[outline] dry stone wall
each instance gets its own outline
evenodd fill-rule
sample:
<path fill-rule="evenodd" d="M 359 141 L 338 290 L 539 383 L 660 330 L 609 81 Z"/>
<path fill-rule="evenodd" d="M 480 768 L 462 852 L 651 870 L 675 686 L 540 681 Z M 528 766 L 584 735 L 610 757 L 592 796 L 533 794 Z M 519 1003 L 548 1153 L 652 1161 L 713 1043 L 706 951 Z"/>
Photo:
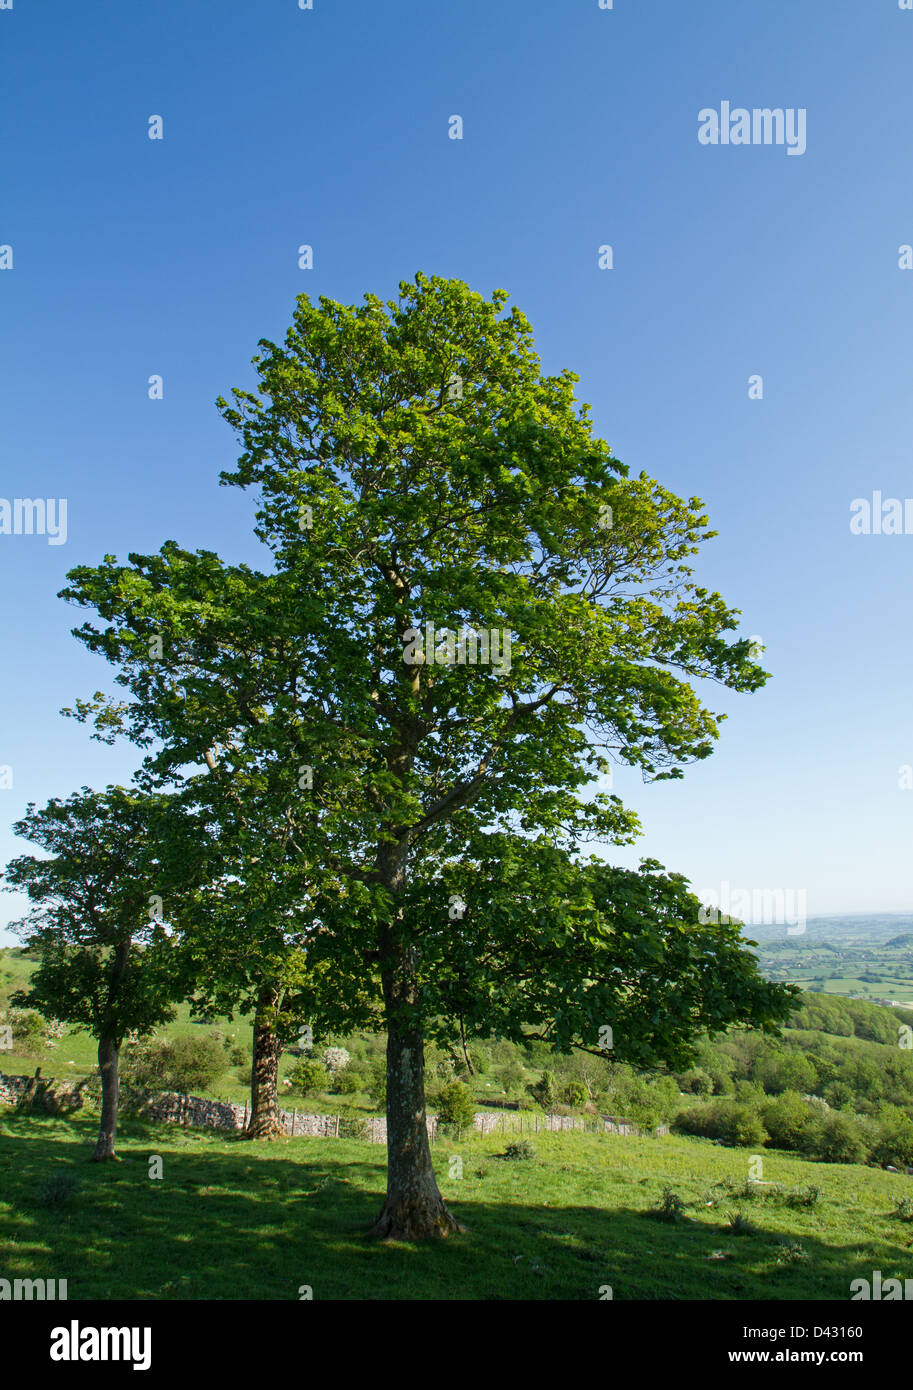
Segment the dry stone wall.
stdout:
<path fill-rule="evenodd" d="M 151 1120 L 197 1128 L 243 1131 L 247 1124 L 248 1106 L 224 1101 L 169 1092 L 158 1093 L 134 1092 L 125 1087 L 121 1091 L 121 1111 Z M 35 1077 L 0 1075 L 0 1103 L 12 1105 L 31 1103 L 47 1113 L 63 1113 L 84 1107 L 97 1089 L 97 1078 L 36 1081 Z M 606 1116 L 587 1118 L 556 1115 L 527 1116 L 502 1111 L 498 1113 L 482 1112 L 475 1114 L 474 1127 L 483 1134 L 596 1129 L 606 1133 L 639 1134 L 641 1129 L 625 1120 Z M 386 1117 L 345 1117 L 294 1110 L 278 1112 L 282 1131 L 290 1136 L 359 1138 L 378 1143 L 386 1144 Z M 437 1116 L 427 1117 L 428 1135 L 434 1140 L 438 1127 Z M 669 1133 L 666 1125 L 654 1131 L 659 1134 Z"/>

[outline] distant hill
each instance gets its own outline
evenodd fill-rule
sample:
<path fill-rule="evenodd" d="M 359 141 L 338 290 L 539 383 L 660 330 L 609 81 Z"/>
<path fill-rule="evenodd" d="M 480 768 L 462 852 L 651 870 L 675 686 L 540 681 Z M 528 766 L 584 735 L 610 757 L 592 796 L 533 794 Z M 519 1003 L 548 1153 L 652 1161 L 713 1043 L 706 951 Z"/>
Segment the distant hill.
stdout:
<path fill-rule="evenodd" d="M 849 914 L 809 918 L 803 933 L 788 932 L 785 924 L 748 923 L 743 927 L 743 936 L 764 943 L 780 940 L 796 944 L 806 941 L 819 943 L 825 940 L 838 944 L 871 943 L 886 944 L 892 936 L 913 934 L 913 913 L 873 913 L 869 914 Z"/>

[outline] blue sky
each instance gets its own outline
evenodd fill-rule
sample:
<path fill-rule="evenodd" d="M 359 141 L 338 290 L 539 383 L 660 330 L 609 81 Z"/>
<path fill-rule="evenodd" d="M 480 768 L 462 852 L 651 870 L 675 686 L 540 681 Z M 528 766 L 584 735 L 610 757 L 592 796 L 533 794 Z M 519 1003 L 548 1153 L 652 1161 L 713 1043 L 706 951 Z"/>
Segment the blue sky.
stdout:
<path fill-rule="evenodd" d="M 913 792 L 899 787 L 899 768 L 913 762 L 913 650 L 909 620 L 912 535 L 850 535 L 852 499 L 913 496 L 913 272 L 898 268 L 899 246 L 913 242 L 913 15 L 894 0 L 620 1 L 603 11 L 594 0 L 319 0 L 302 12 L 294 0 L 160 0 L 154 5 L 17 1 L 0 13 L 0 244 L 13 247 L 13 269 L 0 271 L 1 496 L 68 498 L 67 542 L 0 534 L 0 765 L 12 767 L 12 786 L 0 790 L 0 860 L 25 848 L 8 829 L 28 801 L 129 778 L 139 755 L 127 745 L 103 748 L 57 710 L 109 682 L 109 669 L 68 636 L 79 615 L 54 597 L 70 566 L 157 548 L 166 538 L 256 562 L 251 496 L 216 485 L 236 446 L 213 401 L 250 381 L 257 338 L 282 336 L 299 292 L 356 302 L 367 290 L 388 297 L 418 270 L 462 278 L 484 294 L 503 286 L 531 320 L 545 370 L 575 369 L 598 430 L 622 460 L 684 495 L 703 497 L 718 535 L 699 558 L 699 578 L 743 610 L 743 632 L 763 639 L 772 682 L 750 698 L 708 688 L 706 701 L 729 714 L 716 754 L 677 783 L 644 787 L 633 770 L 616 774 L 616 789 L 641 814 L 646 834 L 618 863 L 651 854 L 704 888 L 806 889 L 809 914 L 913 908 L 909 869 Z M 797 157 L 781 146 L 699 144 L 699 110 L 734 106 L 806 109 L 807 149 Z M 150 375 L 163 376 L 163 400 L 147 399 Z M 297 250 L 313 245 L 314 269 L 298 269 Z M 598 269 L 599 245 L 613 246 L 613 269 Z M 162 116 L 164 139 L 148 139 L 149 116 Z M 1 897 L 0 924 L 17 914 L 16 900 Z M 751 375 L 763 376 L 763 400 L 748 398 Z M 453 114 L 463 117 L 463 140 L 447 138 Z"/>

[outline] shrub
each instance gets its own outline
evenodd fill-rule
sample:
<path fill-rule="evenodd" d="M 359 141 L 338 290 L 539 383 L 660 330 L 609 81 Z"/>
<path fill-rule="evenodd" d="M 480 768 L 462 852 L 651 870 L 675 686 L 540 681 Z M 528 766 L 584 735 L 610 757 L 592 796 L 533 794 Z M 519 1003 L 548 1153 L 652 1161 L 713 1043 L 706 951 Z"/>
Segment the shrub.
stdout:
<path fill-rule="evenodd" d="M 225 1071 L 227 1059 L 223 1042 L 217 1035 L 202 1036 L 186 1035 L 171 1040 L 151 1040 L 131 1045 L 126 1049 L 122 1062 L 122 1071 L 125 1079 L 141 1087 L 182 1092 L 210 1089 Z"/>
<path fill-rule="evenodd" d="M 566 1105 L 576 1109 L 585 1105 L 589 1098 L 587 1089 L 583 1081 L 571 1080 L 564 1085 L 560 1092 L 561 1101 Z"/>
<path fill-rule="evenodd" d="M 695 1067 L 679 1075 L 678 1079 L 681 1090 L 688 1093 L 704 1096 L 709 1095 L 714 1091 L 713 1077 L 703 1067 Z"/>
<path fill-rule="evenodd" d="M 812 1184 L 807 1186 L 800 1186 L 790 1191 L 786 1196 L 785 1200 L 787 1205 L 796 1209 L 810 1209 L 816 1205 L 820 1196 L 820 1189 Z"/>
<path fill-rule="evenodd" d="M 650 1079 L 630 1073 L 626 1073 L 612 1085 L 611 1103 L 613 1112 L 632 1120 L 642 1128 L 651 1129 L 670 1118 L 680 1103 L 678 1084 L 669 1075 Z"/>
<path fill-rule="evenodd" d="M 303 1057 L 295 1065 L 289 1074 L 289 1079 L 294 1089 L 303 1096 L 325 1091 L 329 1083 L 329 1075 L 326 1068 L 321 1062 Z"/>
<path fill-rule="evenodd" d="M 502 1156 L 505 1160 L 534 1160 L 537 1156 L 537 1151 L 529 1140 L 523 1139 L 508 1144 Z"/>
<path fill-rule="evenodd" d="M 426 1074 L 438 1080 L 446 1083 L 456 1078 L 456 1062 L 450 1054 L 435 1050 L 430 1056 L 426 1070 Z"/>
<path fill-rule="evenodd" d="M 824 1087 L 824 1097 L 830 1106 L 836 1109 L 844 1109 L 854 1104 L 854 1095 L 851 1087 L 843 1081 L 835 1080 Z"/>
<path fill-rule="evenodd" d="M 756 1147 L 762 1144 L 767 1136 L 759 1113 L 750 1106 L 729 1100 L 718 1100 L 680 1113 L 675 1120 L 675 1128 L 681 1132 L 719 1140 L 725 1144 L 741 1146 Z"/>
<path fill-rule="evenodd" d="M 737 1101 L 757 1107 L 766 1095 L 760 1082 L 741 1079 L 735 1082 L 734 1089 L 734 1096 Z"/>
<path fill-rule="evenodd" d="M 913 1222 L 913 1197 L 905 1197 L 898 1199 L 894 1199 L 895 1210 L 892 1214 L 892 1218 L 907 1222 Z"/>
<path fill-rule="evenodd" d="M 5 1023 L 12 1028 L 14 1050 L 25 1055 L 34 1055 L 42 1050 L 45 1041 L 47 1024 L 39 1012 L 30 1009 L 10 1008 L 7 1012 Z"/>
<path fill-rule="evenodd" d="M 476 1107 L 472 1094 L 463 1082 L 456 1080 L 441 1088 L 437 1098 L 438 1116 L 439 1123 L 453 1126 L 460 1132 L 473 1124 Z"/>
<path fill-rule="evenodd" d="M 778 1245 L 776 1260 L 777 1265 L 791 1265 L 807 1261 L 809 1257 L 800 1241 L 780 1241 Z"/>
<path fill-rule="evenodd" d="M 888 1104 L 880 1107 L 877 1113 L 874 1139 L 872 1149 L 872 1157 L 875 1162 L 883 1166 L 904 1166 L 913 1165 L 913 1122 L 907 1114 L 897 1106 Z"/>
<path fill-rule="evenodd" d="M 525 1080 L 525 1070 L 517 1061 L 511 1061 L 498 1068 L 494 1073 L 494 1078 L 505 1093 L 509 1095 L 523 1087 Z"/>
<path fill-rule="evenodd" d="M 740 1236 L 749 1236 L 757 1234 L 757 1229 L 748 1218 L 746 1218 L 741 1211 L 729 1214 L 728 1232 L 733 1235 Z"/>
<path fill-rule="evenodd" d="M 328 1072 L 333 1076 L 344 1071 L 350 1063 L 350 1054 L 345 1048 L 337 1047 L 327 1047 L 323 1053 L 323 1064 Z"/>
<path fill-rule="evenodd" d="M 676 1222 L 682 1219 L 685 1213 L 686 1204 L 678 1194 L 667 1188 L 663 1192 L 660 1204 L 657 1208 L 652 1209 L 648 1214 L 660 1220 L 671 1222 Z"/>
<path fill-rule="evenodd" d="M 753 1078 L 760 1081 L 767 1094 L 780 1094 L 789 1090 L 801 1092 L 809 1092 L 815 1089 L 818 1079 L 816 1070 L 812 1062 L 802 1053 L 796 1050 L 774 1051 L 759 1060 Z"/>
<path fill-rule="evenodd" d="M 833 1112 L 824 1117 L 811 1140 L 813 1156 L 828 1162 L 847 1163 L 861 1163 L 866 1160 L 867 1148 L 861 1129 L 854 1117 L 842 1112 Z"/>
<path fill-rule="evenodd" d="M 545 1110 L 552 1111 L 559 1100 L 559 1092 L 554 1073 L 546 1068 L 538 1082 L 527 1085 L 528 1094 Z"/>
<path fill-rule="evenodd" d="M 334 1093 L 342 1095 L 354 1095 L 368 1088 L 368 1079 L 360 1072 L 348 1067 L 334 1075 L 332 1087 Z"/>
<path fill-rule="evenodd" d="M 775 1099 L 770 1099 L 762 1104 L 761 1111 L 764 1125 L 769 1137 L 769 1143 L 774 1147 L 795 1151 L 803 1149 L 809 1134 L 816 1129 L 818 1118 L 798 1092 L 789 1090 L 784 1092 Z"/>

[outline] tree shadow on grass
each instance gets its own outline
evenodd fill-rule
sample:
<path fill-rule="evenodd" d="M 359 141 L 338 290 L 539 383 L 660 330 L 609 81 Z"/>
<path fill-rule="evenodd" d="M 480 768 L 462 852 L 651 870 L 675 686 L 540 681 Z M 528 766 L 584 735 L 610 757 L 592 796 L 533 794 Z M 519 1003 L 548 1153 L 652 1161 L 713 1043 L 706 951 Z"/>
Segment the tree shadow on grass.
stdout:
<path fill-rule="evenodd" d="M 783 1247 L 788 1236 L 769 1228 L 763 1208 L 750 1213 L 757 1235 L 728 1234 L 724 1215 L 709 1220 L 659 1221 L 632 1206 L 545 1205 L 484 1192 L 484 1181 L 441 1184 L 468 1234 L 425 1244 L 381 1244 L 364 1237 L 381 1204 L 385 1181 L 385 1150 L 354 1142 L 299 1139 L 263 1145 L 200 1131 L 173 1131 L 132 1121 L 124 1126 L 121 1164 L 93 1165 L 87 1161 L 95 1135 L 92 1120 L 38 1121 L 12 1118 L 0 1145 L 0 1277 L 67 1278 L 70 1299 L 292 1299 L 425 1300 L 599 1300 L 610 1287 L 614 1299 L 849 1300 L 851 1281 L 880 1269 L 884 1275 L 913 1276 L 913 1254 L 887 1220 L 885 1237 L 844 1244 L 803 1232 L 791 1254 Z M 39 1196 L 51 1174 L 75 1173 L 80 1188 L 56 1205 Z M 162 1178 L 151 1177 L 156 1154 L 162 1159 Z"/>

